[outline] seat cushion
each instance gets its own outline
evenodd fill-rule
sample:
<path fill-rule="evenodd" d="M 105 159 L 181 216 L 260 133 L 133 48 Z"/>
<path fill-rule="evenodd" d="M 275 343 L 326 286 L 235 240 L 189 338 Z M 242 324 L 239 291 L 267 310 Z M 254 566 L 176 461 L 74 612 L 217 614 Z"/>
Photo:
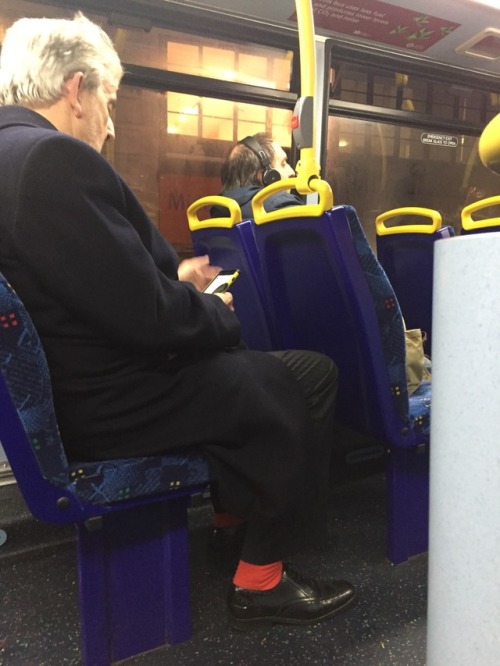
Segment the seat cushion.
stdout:
<path fill-rule="evenodd" d="M 423 381 L 413 394 L 409 398 L 409 408 L 410 424 L 413 431 L 429 438 L 430 434 L 430 420 L 431 398 L 431 381 Z"/>
<path fill-rule="evenodd" d="M 202 455 L 192 454 L 173 453 L 162 457 L 147 457 L 96 462 L 74 463 L 69 468 L 70 479 L 69 490 L 75 493 L 81 500 L 97 504 L 103 504 L 174 491 L 206 485 L 211 478 L 207 460 Z"/>

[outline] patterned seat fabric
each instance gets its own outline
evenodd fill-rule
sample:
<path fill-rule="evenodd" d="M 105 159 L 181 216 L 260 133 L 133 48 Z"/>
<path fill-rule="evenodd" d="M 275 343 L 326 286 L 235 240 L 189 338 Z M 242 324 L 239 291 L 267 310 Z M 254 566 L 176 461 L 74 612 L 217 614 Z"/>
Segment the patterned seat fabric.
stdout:
<path fill-rule="evenodd" d="M 356 211 L 350 207 L 346 206 L 346 210 L 353 239 L 360 263 L 363 269 L 374 302 L 382 340 L 384 357 L 389 376 L 394 407 L 398 415 L 409 424 L 409 401 L 406 377 L 406 355 L 404 325 L 400 307 L 392 287 L 383 269 L 373 253 L 358 219 Z"/>
<path fill-rule="evenodd" d="M 43 476 L 59 487 L 66 487 L 69 480 L 67 459 L 60 438 L 54 411 L 50 378 L 44 352 L 40 340 L 24 307 L 12 288 L 2 276 L 0 282 L 0 369 L 6 381 L 10 394 L 28 437 Z"/>
<path fill-rule="evenodd" d="M 430 421 L 431 399 L 431 381 L 423 381 L 409 399 L 409 407 L 410 425 L 413 431 L 419 433 L 428 438 L 430 437 Z"/>
<path fill-rule="evenodd" d="M 169 454 L 161 457 L 147 457 L 78 464 L 72 464 L 69 469 L 70 481 L 70 489 L 82 500 L 95 504 L 102 504 L 144 496 L 148 496 L 167 491 L 175 491 L 208 484 L 209 478 L 208 464 L 204 456 L 193 454 Z"/>
<path fill-rule="evenodd" d="M 102 504 L 204 485 L 209 482 L 209 470 L 207 461 L 201 454 L 172 454 L 156 457 L 146 457 L 98 462 L 68 463 L 55 418 L 50 377 L 46 359 L 40 340 L 29 315 L 20 299 L 0 273 L 0 367 L 38 463 L 42 476 L 48 481 L 77 495 L 81 500 L 96 504 Z"/>

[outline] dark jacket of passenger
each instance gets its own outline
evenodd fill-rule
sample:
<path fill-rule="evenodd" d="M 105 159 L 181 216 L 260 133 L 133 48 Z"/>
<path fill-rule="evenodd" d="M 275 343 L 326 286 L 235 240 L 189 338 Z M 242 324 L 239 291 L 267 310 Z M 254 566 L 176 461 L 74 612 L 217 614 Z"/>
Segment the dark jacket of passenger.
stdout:
<path fill-rule="evenodd" d="M 199 355 L 239 344 L 240 328 L 237 318 L 218 297 L 200 294 L 191 284 L 177 280 L 178 259 L 174 250 L 161 236 L 126 183 L 95 149 L 61 132 L 40 115 L 23 107 L 0 107 L 0 269 L 15 288 L 30 313 L 41 338 L 51 369 L 57 415 L 66 448 L 81 457 L 98 441 L 103 448 L 103 458 L 117 440 L 123 449 L 140 450 L 140 440 L 149 437 L 158 439 L 166 434 L 154 425 L 164 409 L 161 401 L 175 390 L 176 375 L 169 370 L 182 360 L 187 362 Z"/>
<path fill-rule="evenodd" d="M 224 191 L 221 195 L 235 200 L 239 205 L 241 209 L 243 219 L 253 219 L 252 202 L 253 197 L 264 188 L 255 185 L 237 189 Z M 264 202 L 264 208 L 268 213 L 282 208 L 299 205 L 303 205 L 304 202 L 297 196 L 291 193 L 285 192 L 279 192 L 267 198 Z M 211 217 L 225 217 L 229 216 L 228 209 L 217 205 L 210 208 Z"/>

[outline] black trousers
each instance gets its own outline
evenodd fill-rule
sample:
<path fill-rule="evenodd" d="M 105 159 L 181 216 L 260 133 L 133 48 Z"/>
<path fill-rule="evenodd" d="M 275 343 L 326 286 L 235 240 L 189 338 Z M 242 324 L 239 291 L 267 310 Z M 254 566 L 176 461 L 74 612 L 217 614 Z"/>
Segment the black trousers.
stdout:
<path fill-rule="evenodd" d="M 241 559 L 256 564 L 264 564 L 288 557 L 312 539 L 317 539 L 326 521 L 330 459 L 333 442 L 333 419 L 338 377 L 337 368 L 331 359 L 318 353 L 305 351 L 282 351 L 265 354 L 258 352 L 246 352 L 249 361 L 255 363 L 255 378 L 259 377 L 262 365 L 271 367 L 274 377 L 280 376 L 281 390 L 269 397 L 270 387 L 261 376 L 262 386 L 255 386 L 254 381 L 250 382 L 246 417 L 240 411 L 240 416 L 247 424 L 244 428 L 245 442 L 222 451 L 219 444 L 202 446 L 212 464 L 217 479 L 214 489 L 216 510 L 226 510 L 241 516 L 248 521 Z M 243 373 L 238 360 L 238 372 Z"/>
<path fill-rule="evenodd" d="M 102 406 L 101 419 L 108 430 L 110 421 L 114 424 L 113 435 L 89 437 L 87 432 L 80 449 L 76 433 L 64 433 L 62 437 L 73 445 L 70 454 L 74 459 L 93 460 L 168 453 L 175 450 L 201 450 L 210 462 L 215 480 L 215 491 L 221 508 L 247 520 L 247 533 L 242 555 L 247 562 L 263 564 L 286 558 L 307 541 L 314 521 L 324 513 L 332 439 L 334 405 L 337 387 L 337 368 L 331 359 L 315 352 L 302 351 L 262 352 L 239 348 L 228 350 L 203 353 L 136 373 L 133 395 L 126 395 L 127 409 L 113 416 Z"/>

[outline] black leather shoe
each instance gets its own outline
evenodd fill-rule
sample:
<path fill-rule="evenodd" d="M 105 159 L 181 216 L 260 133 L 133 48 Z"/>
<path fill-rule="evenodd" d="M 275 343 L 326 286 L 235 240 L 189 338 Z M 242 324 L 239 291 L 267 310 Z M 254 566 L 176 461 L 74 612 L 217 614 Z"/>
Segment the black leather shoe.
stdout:
<path fill-rule="evenodd" d="M 349 582 L 341 580 L 328 583 L 305 577 L 289 568 L 284 568 L 282 579 L 276 587 L 267 591 L 253 591 L 233 585 L 227 600 L 229 620 L 229 624 L 236 629 L 250 629 L 255 627 L 276 624 L 297 624 L 301 625 L 312 624 L 326 619 L 346 609 L 355 599 L 355 590 Z"/>

